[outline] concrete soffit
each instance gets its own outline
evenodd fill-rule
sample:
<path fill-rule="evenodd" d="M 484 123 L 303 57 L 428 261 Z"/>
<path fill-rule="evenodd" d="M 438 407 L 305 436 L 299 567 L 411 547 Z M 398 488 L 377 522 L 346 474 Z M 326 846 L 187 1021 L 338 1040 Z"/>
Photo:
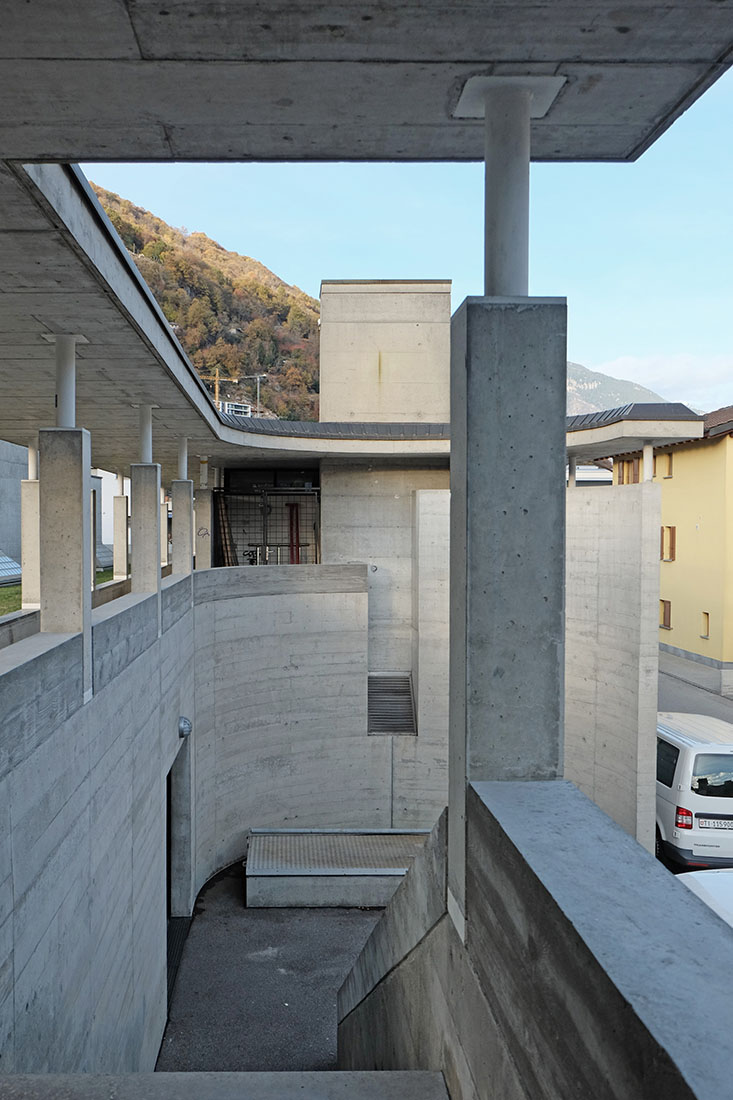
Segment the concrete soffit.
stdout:
<path fill-rule="evenodd" d="M 19 161 L 132 160 L 481 160 L 484 152 L 481 119 L 460 116 L 459 103 L 469 80 L 530 77 L 563 84 L 551 108 L 532 123 L 533 156 L 539 160 L 634 160 L 730 66 L 733 41 L 728 4 L 677 0 L 663 4 L 636 3 L 622 8 L 602 0 L 547 0 L 479 4 L 456 0 L 447 19 L 444 5 L 432 0 L 406 5 L 397 0 L 366 0 L 362 4 L 280 1 L 268 5 L 266 21 L 257 6 L 236 0 L 174 0 L 162 6 L 149 0 L 34 0 L 34 4 L 6 4 L 0 48 L 0 85 L 4 90 L 0 145 L 6 158 Z"/>

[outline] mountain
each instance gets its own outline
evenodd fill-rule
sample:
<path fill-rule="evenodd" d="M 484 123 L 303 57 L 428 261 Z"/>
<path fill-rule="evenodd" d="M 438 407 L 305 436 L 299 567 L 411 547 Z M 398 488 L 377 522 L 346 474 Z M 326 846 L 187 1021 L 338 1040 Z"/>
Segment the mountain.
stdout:
<path fill-rule="evenodd" d="M 634 382 L 616 379 L 601 373 L 592 371 L 579 364 L 567 362 L 567 414 L 571 415 L 616 408 L 635 402 L 664 402 L 666 399 Z"/>
<path fill-rule="evenodd" d="M 279 278 L 258 261 L 227 250 L 203 234 L 173 228 L 149 212 L 111 192 L 92 184 L 93 189 L 198 372 L 213 393 L 213 376 L 219 368 L 221 398 L 253 403 L 256 387 L 254 379 L 235 381 L 245 375 L 267 373 L 261 384 L 262 413 L 289 419 L 318 419 L 318 302 Z"/>

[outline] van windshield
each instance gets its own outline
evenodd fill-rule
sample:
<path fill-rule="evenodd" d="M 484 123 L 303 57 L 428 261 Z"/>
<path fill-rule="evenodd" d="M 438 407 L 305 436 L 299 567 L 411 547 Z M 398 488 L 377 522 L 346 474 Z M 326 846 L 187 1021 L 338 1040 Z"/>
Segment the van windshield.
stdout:
<path fill-rule="evenodd" d="M 698 795 L 705 796 L 733 798 L 733 755 L 700 754 L 695 757 L 691 788 Z"/>

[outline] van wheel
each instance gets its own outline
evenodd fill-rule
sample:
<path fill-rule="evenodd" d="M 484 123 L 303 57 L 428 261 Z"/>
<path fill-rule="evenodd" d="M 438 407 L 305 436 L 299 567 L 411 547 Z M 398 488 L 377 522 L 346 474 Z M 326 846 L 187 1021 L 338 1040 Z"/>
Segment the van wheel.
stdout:
<path fill-rule="evenodd" d="M 655 855 L 657 859 L 661 861 L 663 860 L 661 835 L 659 830 L 657 827 L 655 834 Z"/>

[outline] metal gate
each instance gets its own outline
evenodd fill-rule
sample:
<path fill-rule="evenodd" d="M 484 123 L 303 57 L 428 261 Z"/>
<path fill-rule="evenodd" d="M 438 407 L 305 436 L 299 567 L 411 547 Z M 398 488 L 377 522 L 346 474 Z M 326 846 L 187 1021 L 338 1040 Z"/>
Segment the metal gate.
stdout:
<path fill-rule="evenodd" d="M 270 488 L 246 493 L 239 493 L 223 489 L 214 490 L 214 566 L 222 566 L 284 564 L 317 564 L 320 560 L 320 519 L 319 494 L 317 489 Z"/>

